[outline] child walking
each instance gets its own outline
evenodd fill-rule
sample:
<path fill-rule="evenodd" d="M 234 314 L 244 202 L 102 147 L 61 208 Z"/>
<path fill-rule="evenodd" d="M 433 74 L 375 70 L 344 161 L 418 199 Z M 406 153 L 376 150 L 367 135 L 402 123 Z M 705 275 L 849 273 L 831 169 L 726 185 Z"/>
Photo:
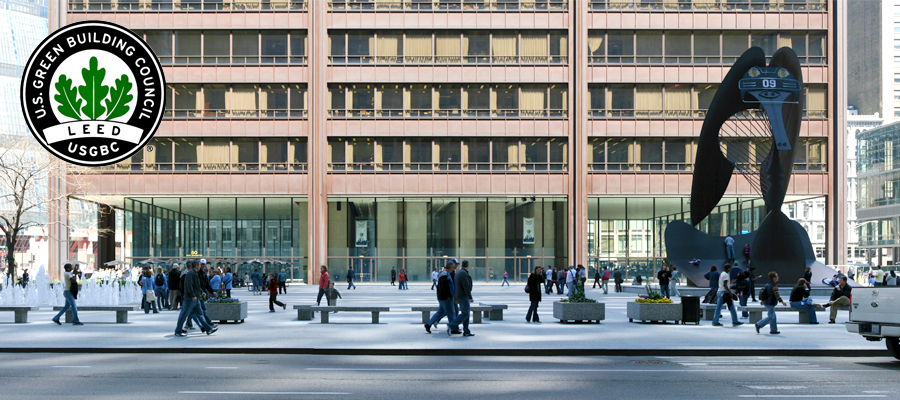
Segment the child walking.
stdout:
<path fill-rule="evenodd" d="M 337 298 L 342 298 L 338 290 L 334 288 L 334 282 L 330 282 L 329 287 L 326 291 L 326 298 L 328 302 L 328 306 L 336 306 L 336 302 Z"/>
<path fill-rule="evenodd" d="M 271 273 L 268 281 L 269 297 L 269 306 L 270 312 L 275 312 L 274 305 L 278 305 L 285 309 L 286 309 L 286 305 L 284 303 L 277 301 L 278 290 L 278 286 L 276 278 L 274 273 Z"/>

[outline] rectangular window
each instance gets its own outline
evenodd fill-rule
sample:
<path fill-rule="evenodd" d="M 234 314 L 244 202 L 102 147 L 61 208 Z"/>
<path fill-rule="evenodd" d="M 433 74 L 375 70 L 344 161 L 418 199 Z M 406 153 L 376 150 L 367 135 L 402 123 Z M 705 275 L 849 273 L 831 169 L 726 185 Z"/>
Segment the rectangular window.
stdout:
<path fill-rule="evenodd" d="M 691 63 L 691 32 L 668 31 L 665 35 L 665 49 L 666 63 L 671 63 L 675 64 L 682 63 Z M 718 54 L 718 42 L 716 39 L 716 51 Z M 705 58 L 702 62 L 706 63 Z"/>
<path fill-rule="evenodd" d="M 379 138 L 376 144 L 377 153 L 376 156 L 380 155 L 380 163 L 377 169 L 380 170 L 391 170 L 395 171 L 403 169 L 403 139 L 383 139 Z"/>
<path fill-rule="evenodd" d="M 227 86 L 222 84 L 211 84 L 203 86 L 204 110 L 205 108 L 204 117 L 224 117 L 228 115 L 225 111 L 230 100 L 230 94 Z"/>
<path fill-rule="evenodd" d="M 549 169 L 551 170 L 562 171 L 567 170 L 567 161 L 568 157 L 567 148 L 567 141 L 563 138 L 551 138 L 548 140 L 549 146 Z"/>
<path fill-rule="evenodd" d="M 203 170 L 210 171 L 226 171 L 232 169 L 230 168 L 231 158 L 230 143 L 228 139 L 213 139 L 207 138 L 203 140 Z"/>
<path fill-rule="evenodd" d="M 566 33 L 561 31 L 550 31 L 550 63 L 567 63 L 568 59 L 567 57 L 568 53 L 568 38 Z"/>
<path fill-rule="evenodd" d="M 523 32 L 521 38 L 521 48 L 522 46 L 521 58 L 523 63 L 543 64 L 548 62 L 548 37 L 546 32 Z M 558 44 L 557 46 L 557 53 L 558 51 Z"/>
<path fill-rule="evenodd" d="M 634 63 L 634 33 L 629 31 L 627 32 L 610 32 L 608 35 L 608 63 Z"/>
<path fill-rule="evenodd" d="M 255 85 L 235 84 L 232 88 L 231 105 L 226 107 L 230 111 L 230 116 L 239 118 L 252 117 L 258 117 L 259 108 L 259 87 Z"/>
<path fill-rule="evenodd" d="M 664 144 L 665 148 L 665 170 L 689 170 L 691 161 L 689 157 L 692 153 L 691 144 L 691 140 L 687 139 L 667 139 Z"/>
<path fill-rule="evenodd" d="M 433 117 L 433 112 L 432 89 L 430 85 L 417 84 L 409 85 L 408 92 L 409 100 L 405 107 L 408 111 L 410 117 Z"/>
<path fill-rule="evenodd" d="M 605 62 L 606 49 L 605 36 L 605 31 L 592 31 L 589 32 L 587 43 L 588 49 L 589 62 L 596 63 L 601 63 Z"/>
<path fill-rule="evenodd" d="M 375 99 L 374 86 L 367 84 L 353 84 L 348 91 L 348 97 L 350 98 L 351 112 L 351 117 L 370 117 L 374 116 L 374 103 Z"/>
<path fill-rule="evenodd" d="M 346 111 L 347 107 L 346 102 L 346 97 L 347 89 L 342 85 L 329 85 L 329 93 L 330 115 L 336 117 L 347 117 Z"/>
<path fill-rule="evenodd" d="M 722 45 L 723 63 L 732 63 L 738 59 L 741 54 L 749 47 L 748 35 L 746 33 L 734 32 L 726 32 L 722 34 Z"/>
<path fill-rule="evenodd" d="M 175 31 L 175 64 L 199 64 L 201 61 L 201 35 L 199 31 Z"/>
<path fill-rule="evenodd" d="M 286 140 L 282 138 L 278 139 L 260 139 L 261 152 L 260 154 L 261 170 L 280 171 L 288 170 L 288 144 Z"/>
<path fill-rule="evenodd" d="M 490 33 L 485 31 L 473 31 L 464 33 L 462 44 L 462 52 L 465 57 L 465 63 L 490 63 Z"/>
<path fill-rule="evenodd" d="M 518 88 L 516 85 L 502 84 L 494 86 L 493 91 L 493 103 L 494 115 L 500 117 L 513 117 L 518 116 Z"/>
<path fill-rule="evenodd" d="M 524 147 L 525 159 L 524 169 L 528 171 L 534 170 L 539 171 L 543 171 L 548 169 L 548 143 L 546 138 L 536 138 L 532 139 L 522 139 L 522 146 Z"/>
<path fill-rule="evenodd" d="M 432 36 L 430 32 L 406 32 L 405 47 L 405 59 L 406 63 L 431 63 L 433 54 L 432 49 Z"/>
<path fill-rule="evenodd" d="M 514 139 L 494 139 L 492 142 L 492 168 L 495 170 L 509 170 L 511 171 L 519 169 L 518 161 L 519 159 L 518 140 Z"/>
<path fill-rule="evenodd" d="M 290 150 L 289 158 L 291 161 L 291 170 L 307 170 L 308 157 L 307 154 L 307 142 L 305 138 L 289 138 L 289 152 Z"/>
<path fill-rule="evenodd" d="M 473 138 L 464 140 L 464 155 L 467 159 L 464 158 L 464 169 L 472 171 L 478 170 L 481 171 L 485 171 L 490 169 L 490 140 L 486 138 Z"/>
<path fill-rule="evenodd" d="M 330 53 L 330 63 L 342 64 L 347 62 L 346 53 L 346 38 L 343 32 L 329 33 Z"/>
<path fill-rule="evenodd" d="M 471 84 L 465 86 L 463 92 L 463 104 L 464 112 L 466 117 L 489 117 L 490 109 L 490 101 L 491 97 L 490 86 L 483 84 Z"/>
<path fill-rule="evenodd" d="M 329 139 L 328 143 L 329 147 L 329 158 L 330 170 L 337 171 L 342 171 L 346 170 L 346 142 L 341 138 L 336 138 L 334 139 Z"/>
<path fill-rule="evenodd" d="M 173 35 L 172 31 L 147 31 L 145 40 L 154 52 L 160 59 L 161 63 L 168 64 L 174 62 L 172 57 L 173 53 Z"/>
<path fill-rule="evenodd" d="M 718 32 L 694 32 L 694 62 L 699 63 L 719 63 L 722 52 L 720 45 L 720 36 Z M 746 36 L 744 39 L 745 44 L 744 48 L 746 49 Z"/>
<path fill-rule="evenodd" d="M 374 170 L 375 163 L 374 154 L 374 139 L 370 138 L 351 138 L 347 140 L 347 146 L 348 158 L 352 158 L 352 163 L 349 170 L 362 171 L 369 171 Z"/>
<path fill-rule="evenodd" d="M 289 31 L 290 39 L 290 63 L 305 63 L 307 54 L 307 36 L 305 31 Z"/>
<path fill-rule="evenodd" d="M 629 138 L 616 138 L 607 140 L 607 170 L 633 170 L 633 148 L 634 146 L 633 139 Z"/>
<path fill-rule="evenodd" d="M 752 32 L 751 37 L 751 46 L 756 46 L 762 48 L 764 52 L 767 56 L 771 56 L 777 48 L 777 34 L 774 32 Z"/>
<path fill-rule="evenodd" d="M 403 63 L 403 37 L 402 32 L 390 32 L 386 31 L 377 33 L 377 56 L 376 61 L 379 63 L 388 64 Z"/>
<path fill-rule="evenodd" d="M 377 115 L 385 117 L 401 117 L 403 113 L 403 86 L 396 84 L 389 84 L 380 86 L 376 95 L 376 109 L 379 110 Z"/>
<path fill-rule="evenodd" d="M 606 170 L 606 139 L 594 137 L 590 139 L 589 143 L 591 150 L 591 170 Z"/>
<path fill-rule="evenodd" d="M 491 47 L 492 51 L 492 62 L 502 64 L 518 63 L 518 36 L 516 32 L 509 32 L 497 31 L 492 34 L 492 43 Z"/>
<path fill-rule="evenodd" d="M 286 31 L 265 31 L 261 36 L 261 44 L 262 52 L 261 63 L 266 64 L 270 64 L 275 63 L 280 64 L 288 62 L 288 37 Z"/>
<path fill-rule="evenodd" d="M 551 117 L 563 117 L 567 116 L 568 106 L 567 108 L 568 100 L 568 94 L 567 85 L 561 84 L 554 84 L 549 86 L 549 108 L 550 106 L 549 115 Z"/>
<path fill-rule="evenodd" d="M 439 139 L 435 141 L 435 145 L 438 156 L 437 163 L 437 169 L 442 170 L 457 171 L 461 170 L 461 143 L 459 139 Z"/>
<path fill-rule="evenodd" d="M 663 144 L 662 139 L 640 139 L 638 142 L 639 150 L 637 163 L 638 165 L 638 170 L 663 170 Z"/>
<path fill-rule="evenodd" d="M 640 64 L 649 63 L 654 64 L 662 62 L 663 48 L 662 31 L 639 31 L 636 35 L 636 62 Z"/>
<path fill-rule="evenodd" d="M 237 161 L 235 166 L 237 170 L 259 170 L 259 141 L 256 139 L 234 139 L 232 149 L 233 151 L 232 160 Z"/>
<path fill-rule="evenodd" d="M 607 93 L 609 100 L 606 102 L 609 104 L 610 112 L 610 116 L 619 117 L 630 117 L 634 116 L 634 110 L 635 106 L 634 97 L 634 86 L 630 85 L 609 85 Z"/>
<path fill-rule="evenodd" d="M 595 117 L 604 117 L 606 105 L 605 104 L 606 96 L 604 87 L 600 85 L 589 85 L 589 91 L 590 116 Z"/>
<path fill-rule="evenodd" d="M 436 57 L 435 62 L 445 64 L 459 64 L 461 61 L 461 37 L 459 33 L 437 33 L 435 36 L 435 53 Z"/>
<path fill-rule="evenodd" d="M 347 48 L 348 62 L 353 63 L 372 63 L 374 60 L 374 33 L 370 32 L 355 32 L 347 34 Z"/>
<path fill-rule="evenodd" d="M 233 56 L 232 61 L 236 64 L 255 64 L 259 63 L 259 34 L 256 32 L 236 32 L 232 34 L 233 48 Z"/>
<path fill-rule="evenodd" d="M 307 85 L 291 85 L 289 93 L 290 95 L 290 115 L 293 117 L 307 117 Z"/>
<path fill-rule="evenodd" d="M 425 171 L 432 170 L 432 142 L 430 139 L 414 138 L 406 141 L 409 152 L 409 162 L 407 170 L 418 171 Z"/>
<path fill-rule="evenodd" d="M 461 89 L 460 85 L 443 84 L 445 85 L 438 85 L 435 89 L 435 93 L 437 100 L 438 117 L 460 117 Z"/>
<path fill-rule="evenodd" d="M 287 85 L 267 84 L 262 86 L 260 93 L 261 117 L 282 118 L 289 116 L 288 107 L 288 90 Z"/>
<path fill-rule="evenodd" d="M 205 108 L 200 95 L 200 90 L 198 85 L 188 84 L 177 84 L 173 86 L 174 104 L 173 116 L 177 118 L 182 117 L 195 118 L 201 116 L 201 112 Z"/>

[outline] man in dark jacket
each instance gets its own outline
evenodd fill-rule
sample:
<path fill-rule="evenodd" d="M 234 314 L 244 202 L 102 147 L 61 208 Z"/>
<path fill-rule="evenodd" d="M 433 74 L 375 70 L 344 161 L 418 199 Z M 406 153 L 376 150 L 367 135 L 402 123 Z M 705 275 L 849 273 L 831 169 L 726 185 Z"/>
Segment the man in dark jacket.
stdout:
<path fill-rule="evenodd" d="M 394 266 L 393 268 L 392 266 L 391 273 L 391 285 L 394 286 L 397 277 L 397 273 Z"/>
<path fill-rule="evenodd" d="M 186 271 L 183 275 L 182 289 L 183 293 L 183 304 L 181 312 L 179 315 L 175 333 L 175 337 L 184 337 L 188 336 L 182 330 L 186 319 L 192 316 L 199 316 L 198 312 L 199 300 L 202 296 L 202 290 L 197 272 L 196 273 L 197 265 L 195 264 L 193 268 Z M 202 317 L 198 317 L 198 323 L 204 331 L 208 334 L 214 333 L 217 329 L 209 326 Z"/>
<path fill-rule="evenodd" d="M 180 282 L 181 280 L 181 271 L 177 265 L 174 265 L 168 274 L 169 300 L 169 304 L 172 310 L 178 310 L 178 306 L 182 301 L 182 295 Z"/>
<path fill-rule="evenodd" d="M 834 325 L 838 309 L 844 307 L 848 307 L 852 304 L 850 300 L 852 287 L 847 284 L 847 276 L 840 276 L 838 279 L 838 284 L 834 289 L 831 295 L 829 302 L 824 305 L 824 307 L 832 307 L 829 323 Z"/>
<path fill-rule="evenodd" d="M 453 283 L 453 279 L 450 274 L 455 264 L 449 261 L 439 275 L 436 293 L 439 304 L 439 309 L 425 325 L 425 330 L 431 334 L 431 327 L 439 322 L 444 316 L 448 317 L 448 321 L 452 321 L 455 317 L 453 309 L 453 295 L 455 288 Z"/>
<path fill-rule="evenodd" d="M 355 284 L 354 286 L 353 281 L 355 278 L 355 274 L 352 266 L 351 265 L 348 269 L 346 278 L 348 283 L 348 290 L 352 289 L 350 288 L 356 289 Z"/>
<path fill-rule="evenodd" d="M 621 292 L 623 291 L 622 287 L 622 283 L 624 282 L 622 274 L 621 269 L 617 268 L 614 273 L 615 291 L 617 292 Z"/>
<path fill-rule="evenodd" d="M 469 321 L 470 305 L 473 300 L 471 295 L 472 287 L 472 281 L 471 277 L 468 273 L 469 264 L 468 260 L 462 260 L 461 268 L 455 275 L 455 296 L 459 309 L 459 313 L 456 318 L 448 324 L 448 334 L 456 334 L 463 333 L 463 336 L 474 336 L 469 329 Z M 459 332 L 459 324 L 463 323 L 463 332 Z"/>

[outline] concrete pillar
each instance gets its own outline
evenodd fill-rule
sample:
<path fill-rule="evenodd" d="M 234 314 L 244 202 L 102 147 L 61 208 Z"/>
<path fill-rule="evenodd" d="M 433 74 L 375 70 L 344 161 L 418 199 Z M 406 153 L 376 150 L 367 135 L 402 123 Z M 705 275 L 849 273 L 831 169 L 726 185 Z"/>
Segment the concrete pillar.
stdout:
<path fill-rule="evenodd" d="M 326 181 L 327 177 L 327 158 L 328 154 L 326 125 L 327 119 L 327 80 L 326 73 L 328 54 L 328 37 L 326 25 L 327 2 L 323 1 L 308 2 L 310 23 L 308 32 L 310 57 L 309 71 L 310 125 L 308 148 L 308 192 L 309 206 L 308 210 L 309 264 L 307 282 L 314 284 L 318 283 L 319 265 L 327 264 L 328 210 Z"/>
<path fill-rule="evenodd" d="M 69 246 L 68 215 L 68 198 L 65 196 L 60 196 L 50 202 L 48 209 L 49 218 L 48 225 L 49 264 L 46 270 L 49 275 L 54 278 L 62 278 L 63 269 L 63 265 L 69 258 L 68 250 Z M 66 167 L 65 163 L 55 163 L 53 172 L 48 177 L 49 193 L 67 193 L 67 184 L 64 178 L 66 174 Z"/>

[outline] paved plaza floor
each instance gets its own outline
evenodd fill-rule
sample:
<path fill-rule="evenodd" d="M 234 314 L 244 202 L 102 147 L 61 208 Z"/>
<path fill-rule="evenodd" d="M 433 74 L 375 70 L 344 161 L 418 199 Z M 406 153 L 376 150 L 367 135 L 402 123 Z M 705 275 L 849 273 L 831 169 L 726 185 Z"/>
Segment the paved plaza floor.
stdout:
<path fill-rule="evenodd" d="M 164 311 L 158 314 L 130 313 L 128 324 L 116 324 L 114 312 L 79 312 L 83 327 L 66 324 L 58 326 L 51 322 L 54 313 L 48 305 L 28 314 L 28 324 L 13 324 L 13 312 L 0 312 L 0 334 L 4 339 L 0 347 L 24 349 L 59 348 L 67 347 L 129 349 L 154 348 L 179 349 L 228 348 L 232 349 L 277 348 L 426 350 L 431 349 L 640 349 L 650 350 L 735 349 L 885 350 L 884 342 L 868 342 L 858 335 L 847 332 L 843 324 L 848 319 L 848 311 L 838 313 L 838 324 L 828 325 L 828 313 L 818 312 L 820 325 L 798 324 L 797 313 L 783 313 L 778 315 L 780 335 L 756 334 L 751 323 L 732 328 L 727 310 L 723 314 L 724 327 L 713 327 L 709 321 L 701 321 L 700 325 L 652 324 L 629 323 L 626 314 L 626 303 L 638 297 L 632 293 L 612 293 L 605 295 L 598 289 L 587 288 L 587 296 L 606 303 L 606 319 L 599 324 L 562 324 L 552 318 L 552 302 L 563 296 L 545 295 L 539 311 L 543 324 L 529 324 L 523 319 L 529 304 L 523 283 L 501 288 L 498 284 L 476 284 L 472 292 L 475 302 L 508 303 L 503 320 L 470 325 L 475 337 L 446 336 L 444 323 L 430 335 L 426 333 L 421 322 L 421 312 L 411 312 L 410 306 L 438 304 L 430 284 L 411 284 L 405 292 L 386 284 L 359 284 L 357 290 L 346 290 L 346 285 L 338 286 L 343 297 L 337 305 L 390 306 L 391 312 L 381 314 L 380 324 L 372 325 L 370 313 L 339 313 L 331 316 L 329 325 L 319 323 L 318 314 L 313 321 L 298 321 L 292 304 L 314 304 L 318 287 L 291 284 L 286 295 L 279 295 L 279 300 L 287 304 L 287 310 L 268 311 L 268 295 L 254 296 L 244 288 L 233 290 L 233 296 L 249 303 L 249 315 L 244 324 L 223 324 L 215 334 L 208 336 L 195 331 L 186 338 L 175 337 L 174 332 L 178 311 Z M 823 303 L 828 299 L 823 297 L 813 299 Z"/>

